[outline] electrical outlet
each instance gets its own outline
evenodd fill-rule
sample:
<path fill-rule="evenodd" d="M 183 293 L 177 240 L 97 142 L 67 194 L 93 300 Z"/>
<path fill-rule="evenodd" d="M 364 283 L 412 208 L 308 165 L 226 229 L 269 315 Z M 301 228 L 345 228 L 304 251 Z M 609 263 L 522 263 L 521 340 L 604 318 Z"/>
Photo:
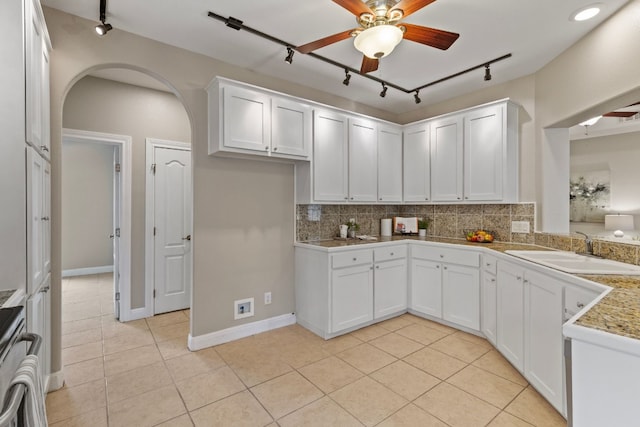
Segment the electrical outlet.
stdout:
<path fill-rule="evenodd" d="M 264 304 L 267 305 L 272 303 L 272 296 L 271 292 L 265 292 L 264 297 Z"/>
<path fill-rule="evenodd" d="M 530 233 L 530 225 L 529 221 L 512 221 L 511 224 L 511 232 L 516 233 L 526 233 L 526 234 Z"/>
<path fill-rule="evenodd" d="M 246 298 L 248 299 L 238 300 L 234 301 L 234 318 L 235 320 L 244 318 L 254 316 L 254 298 Z"/>

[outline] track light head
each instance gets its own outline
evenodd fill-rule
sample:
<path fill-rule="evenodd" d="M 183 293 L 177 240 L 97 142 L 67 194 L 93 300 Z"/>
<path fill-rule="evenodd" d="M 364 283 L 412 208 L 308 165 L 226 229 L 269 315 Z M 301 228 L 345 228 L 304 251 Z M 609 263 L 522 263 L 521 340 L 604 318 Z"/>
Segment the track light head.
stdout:
<path fill-rule="evenodd" d="M 345 79 L 343 80 L 343 84 L 346 86 L 348 86 L 350 82 L 351 76 L 351 75 L 347 69 L 345 69 Z"/>
<path fill-rule="evenodd" d="M 383 88 L 379 95 L 383 98 L 386 96 L 387 90 L 388 88 L 385 83 L 382 83 L 382 88 Z"/>
<path fill-rule="evenodd" d="M 95 28 L 96 33 L 100 36 L 104 36 L 109 31 L 113 29 L 112 25 L 104 22 L 100 22 L 102 23 L 98 25 Z"/>
<path fill-rule="evenodd" d="M 485 67 L 485 72 L 484 79 L 485 81 L 489 81 L 493 78 L 492 77 L 490 69 L 490 64 L 486 64 Z"/>
<path fill-rule="evenodd" d="M 288 63 L 288 64 L 292 64 L 293 57 L 294 53 L 294 51 L 291 47 L 287 47 L 287 55 L 284 61 Z"/>
<path fill-rule="evenodd" d="M 416 104 L 420 104 L 421 103 L 421 99 L 419 97 L 419 90 L 417 90 L 414 95 L 414 99 Z"/>

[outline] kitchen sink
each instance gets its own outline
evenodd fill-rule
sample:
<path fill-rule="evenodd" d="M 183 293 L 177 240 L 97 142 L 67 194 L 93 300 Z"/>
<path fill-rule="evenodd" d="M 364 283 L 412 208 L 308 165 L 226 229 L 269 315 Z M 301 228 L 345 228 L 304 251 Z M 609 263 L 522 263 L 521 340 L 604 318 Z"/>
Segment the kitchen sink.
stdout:
<path fill-rule="evenodd" d="M 508 250 L 505 253 L 533 262 L 568 273 L 577 274 L 612 275 L 640 275 L 640 266 L 575 253 L 563 251 L 530 251 Z"/>

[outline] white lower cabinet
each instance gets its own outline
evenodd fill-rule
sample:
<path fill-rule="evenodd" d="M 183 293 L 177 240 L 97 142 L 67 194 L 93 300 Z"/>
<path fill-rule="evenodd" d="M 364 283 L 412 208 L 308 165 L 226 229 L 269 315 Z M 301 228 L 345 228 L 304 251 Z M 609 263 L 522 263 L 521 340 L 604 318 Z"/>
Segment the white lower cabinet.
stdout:
<path fill-rule="evenodd" d="M 474 251 L 441 247 L 422 246 L 414 245 L 411 251 L 411 309 L 418 313 L 435 317 L 476 331 L 480 329 L 480 308 L 479 261 L 479 253 Z"/>
<path fill-rule="evenodd" d="M 497 271 L 497 348 L 509 362 L 522 373 L 524 369 L 524 294 L 523 269 L 515 264 L 499 261 Z"/>
<path fill-rule="evenodd" d="M 482 261 L 482 279 L 480 284 L 481 288 L 481 305 L 480 309 L 481 315 L 481 331 L 490 343 L 497 347 L 497 281 L 496 277 L 497 259 L 490 255 L 484 254 Z"/>
<path fill-rule="evenodd" d="M 378 319 L 398 313 L 406 311 L 407 307 L 407 265 L 406 256 L 407 254 L 406 245 L 374 249 L 374 256 L 375 263 L 374 274 L 374 318 Z"/>
<path fill-rule="evenodd" d="M 373 320 L 373 271 L 371 263 L 352 267 L 333 269 L 331 277 L 331 332 L 337 332 L 360 325 Z"/>
<path fill-rule="evenodd" d="M 525 288 L 525 328 L 524 332 L 525 340 L 524 374 L 527 379 L 555 408 L 562 412 L 564 399 L 563 388 L 563 339 L 562 330 L 563 318 L 562 314 L 563 308 L 562 300 L 563 288 L 563 283 L 548 276 L 531 271 L 526 271 L 524 280 Z"/>
<path fill-rule="evenodd" d="M 47 386 L 45 380 L 50 371 L 50 335 L 49 326 L 50 322 L 48 320 L 50 313 L 49 307 L 50 301 L 49 293 L 50 285 L 50 276 L 47 276 L 41 287 L 32 295 L 27 298 L 26 305 L 26 328 L 27 332 L 39 335 L 42 339 L 41 346 L 37 355 L 40 361 L 39 367 L 43 380 L 44 392 Z"/>

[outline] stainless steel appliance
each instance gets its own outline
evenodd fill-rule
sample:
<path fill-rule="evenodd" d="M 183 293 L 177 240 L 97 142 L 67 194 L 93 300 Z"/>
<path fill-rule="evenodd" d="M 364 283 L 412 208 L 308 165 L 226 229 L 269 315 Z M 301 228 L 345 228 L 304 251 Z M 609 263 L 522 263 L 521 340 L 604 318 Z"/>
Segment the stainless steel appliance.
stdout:
<path fill-rule="evenodd" d="M 12 380 L 16 371 L 27 354 L 36 354 L 40 346 L 41 339 L 38 335 L 25 333 L 25 318 L 24 307 L 20 306 L 0 309 L 0 401 L 3 405 L 0 414 L 0 427 L 18 427 L 24 425 L 21 407 L 25 391 L 25 386 L 21 384 L 10 386 Z M 32 342 L 28 350 L 26 341 Z"/>

